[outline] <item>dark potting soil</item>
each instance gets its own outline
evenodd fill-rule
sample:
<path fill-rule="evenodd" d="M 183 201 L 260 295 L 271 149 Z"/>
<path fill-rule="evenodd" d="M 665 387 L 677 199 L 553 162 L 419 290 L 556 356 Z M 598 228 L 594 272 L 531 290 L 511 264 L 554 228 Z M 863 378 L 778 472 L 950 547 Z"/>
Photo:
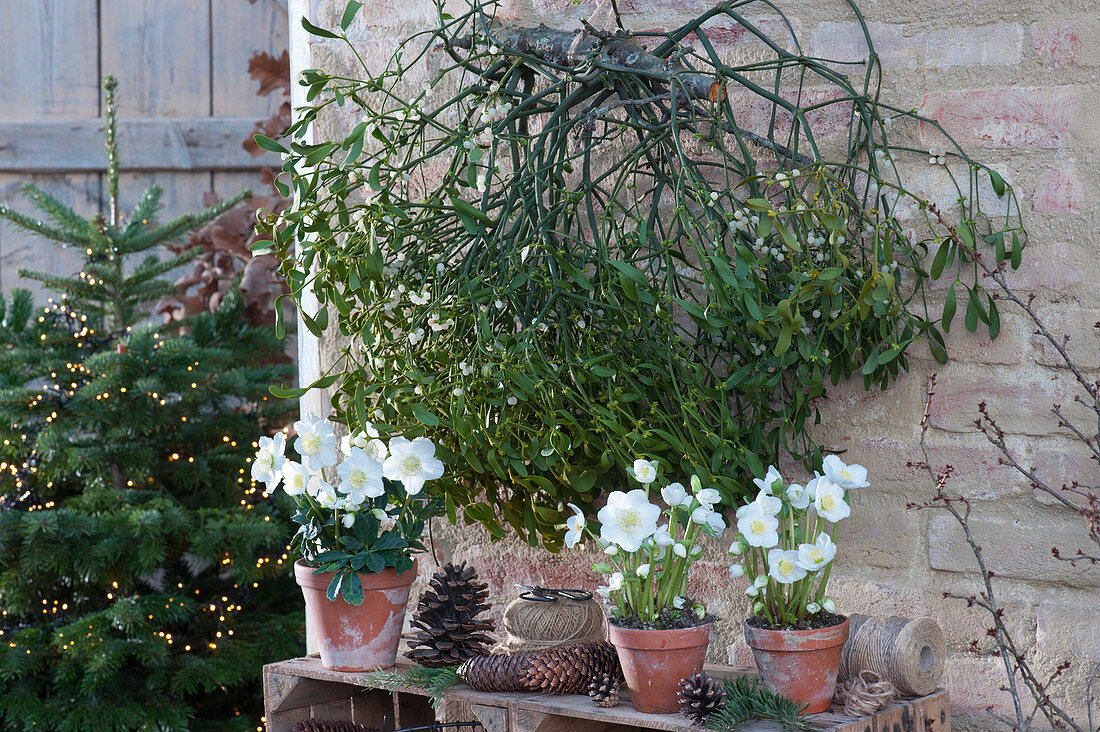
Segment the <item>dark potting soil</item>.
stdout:
<path fill-rule="evenodd" d="M 746 624 L 756 628 L 771 630 L 807 630 L 831 627 L 843 623 L 846 617 L 825 611 L 821 611 L 804 619 L 796 625 L 787 624 L 777 625 L 770 624 L 765 617 L 752 616 L 746 620 Z"/>
<path fill-rule="evenodd" d="M 695 601 L 689 599 L 685 599 L 684 609 L 675 609 L 670 606 L 665 608 L 654 623 L 642 622 L 637 614 L 619 618 L 611 617 L 609 621 L 618 627 L 630 629 L 655 630 L 685 629 L 699 626 L 714 622 L 719 619 L 708 612 L 703 618 L 699 618 L 691 608 Z"/>

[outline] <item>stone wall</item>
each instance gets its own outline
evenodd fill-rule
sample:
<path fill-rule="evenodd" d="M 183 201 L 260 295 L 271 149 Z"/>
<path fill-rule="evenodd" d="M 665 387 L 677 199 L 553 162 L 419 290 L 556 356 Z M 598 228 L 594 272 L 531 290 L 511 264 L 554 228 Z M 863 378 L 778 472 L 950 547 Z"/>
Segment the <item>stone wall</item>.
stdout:
<path fill-rule="evenodd" d="M 996 576 L 995 587 L 1016 638 L 1040 668 L 1050 671 L 1063 659 L 1073 662 L 1053 700 L 1083 714 L 1084 686 L 1092 662 L 1100 662 L 1100 567 L 1072 566 L 1051 556 L 1051 545 L 1071 550 L 1084 545 L 1085 523 L 1036 493 L 1010 469 L 998 463 L 998 454 L 973 427 L 979 401 L 987 401 L 1015 449 L 1055 485 L 1072 480 L 1100 485 L 1100 470 L 1049 414 L 1052 403 L 1069 400 L 1072 388 L 1066 372 L 1017 311 L 1004 304 L 1001 336 L 994 343 L 956 327 L 948 339 L 952 361 L 942 368 L 918 353 L 911 371 L 886 392 L 865 392 L 860 382 L 845 383 L 831 392 L 819 436 L 870 470 L 874 485 L 855 494 L 852 517 L 843 523 L 832 592 L 840 609 L 873 614 L 932 615 L 944 625 L 951 647 L 945 682 L 960 722 L 967 730 L 993 725 L 985 709 L 1009 710 L 1000 660 L 965 652 L 972 639 L 985 646 L 986 618 L 963 602 L 943 599 L 944 591 L 967 595 L 979 591 L 974 563 L 959 531 L 947 514 L 905 508 L 933 494 L 933 482 L 906 464 L 921 457 L 917 444 L 929 373 L 939 372 L 927 440 L 932 463 L 956 467 L 953 489 L 974 499 L 974 531 Z M 862 9 L 883 62 L 885 91 L 900 106 L 910 105 L 939 120 L 977 158 L 993 166 L 1018 190 L 1031 240 L 1023 267 L 1011 276 L 1015 286 L 1032 295 L 1047 324 L 1072 334 L 1068 349 L 1087 366 L 1097 366 L 1095 322 L 1100 321 L 1099 263 L 1096 256 L 1100 170 L 1100 17 L 1090 0 L 994 2 L 990 0 L 863 0 Z M 471 560 L 491 583 L 499 607 L 514 593 L 517 582 L 588 588 L 597 584 L 587 557 L 574 553 L 550 555 L 514 541 L 490 544 L 480 530 L 467 527 L 436 532 L 441 556 Z M 748 609 L 742 580 L 730 581 L 718 543 L 694 577 L 694 591 L 725 619 L 711 648 L 714 661 L 752 663 L 739 633 Z M 866 55 L 848 5 L 838 0 L 802 0 L 783 3 L 810 55 L 857 59 Z M 370 63 L 383 61 L 401 38 L 432 21 L 431 4 L 425 0 L 368 0 L 351 32 Z M 504 15 L 522 22 L 571 28 L 595 9 L 594 0 L 506 0 Z M 670 28 L 709 6 L 704 0 L 619 0 L 627 28 Z M 294 69 L 341 67 L 349 61 L 338 48 L 309 40 L 292 21 Z M 320 25 L 336 26 L 344 0 L 291 0 L 291 18 L 307 14 Z M 302 367 L 307 373 L 332 344 L 305 342 Z M 720 51 L 732 53 L 740 39 L 736 28 L 715 36 Z M 315 395 L 305 407 L 315 409 L 325 402 Z"/>

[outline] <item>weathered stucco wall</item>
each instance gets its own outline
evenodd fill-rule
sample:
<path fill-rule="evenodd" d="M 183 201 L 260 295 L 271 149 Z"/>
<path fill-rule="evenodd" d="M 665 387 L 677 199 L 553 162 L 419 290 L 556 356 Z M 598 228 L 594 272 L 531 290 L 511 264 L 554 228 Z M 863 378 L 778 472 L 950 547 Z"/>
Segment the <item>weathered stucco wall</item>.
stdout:
<path fill-rule="evenodd" d="M 985 708 L 1008 709 L 1000 660 L 965 652 L 972 639 L 985 645 L 986 618 L 963 603 L 942 598 L 945 591 L 968 595 L 979 591 L 972 559 L 948 515 L 905 508 L 933 494 L 932 482 L 905 464 L 920 457 L 917 445 L 928 374 L 938 370 L 939 384 L 927 440 L 933 463 L 955 465 L 954 489 L 975 499 L 974 530 L 997 577 L 995 586 L 1017 638 L 1041 669 L 1052 670 L 1063 658 L 1074 663 L 1054 696 L 1057 702 L 1083 713 L 1083 690 L 1089 667 L 1100 658 L 1100 567 L 1072 566 L 1052 558 L 1050 546 L 1081 547 L 1085 523 L 1040 497 L 1010 469 L 998 464 L 997 453 L 973 427 L 979 402 L 985 400 L 1025 460 L 1057 485 L 1073 480 L 1100 485 L 1100 470 L 1050 417 L 1050 404 L 1068 399 L 1068 379 L 1017 312 L 1005 304 L 1001 337 L 992 343 L 957 327 L 948 339 L 953 361 L 944 368 L 918 356 L 912 371 L 887 392 L 865 392 L 859 382 L 832 391 L 819 434 L 830 446 L 849 450 L 846 459 L 867 465 L 874 485 L 855 494 L 852 517 L 843 523 L 832 592 L 840 609 L 874 614 L 931 615 L 943 624 L 952 647 L 945 682 L 965 728 L 991 726 Z M 1088 367 L 1097 367 L 1095 323 L 1100 320 L 1100 264 L 1096 256 L 1100 170 L 1100 18 L 1093 0 L 995 2 L 991 0 L 864 0 L 862 9 L 883 62 L 885 91 L 899 107 L 910 105 L 939 120 L 976 157 L 996 167 L 1018 191 L 1032 242 L 1023 267 L 1011 277 L 1016 287 L 1037 297 L 1036 305 L 1051 326 L 1071 333 L 1070 350 Z M 581 588 L 597 584 L 587 557 L 574 553 L 553 556 L 516 542 L 489 543 L 476 527 L 437 531 L 442 556 L 471 560 L 494 587 L 494 598 L 502 607 L 519 581 Z M 712 646 L 712 660 L 751 664 L 739 623 L 748 613 L 743 580 L 729 581 L 722 552 L 726 541 L 695 571 L 694 590 L 724 619 Z M 865 55 L 852 14 L 842 0 L 803 0 L 782 3 L 811 55 L 855 59 Z M 368 0 L 351 32 L 369 63 L 382 63 L 399 40 L 432 20 L 431 4 L 425 0 Z M 521 22 L 573 28 L 595 8 L 594 0 L 505 0 L 503 15 Z M 619 0 L 627 28 L 671 28 L 710 5 L 702 0 Z M 348 62 L 342 51 L 325 43 L 310 43 L 295 26 L 294 67 L 339 68 Z M 291 18 L 308 13 L 319 25 L 337 24 L 345 0 L 292 1 Z M 722 53 L 735 53 L 740 37 L 735 27 L 714 36 Z M 333 344 L 307 344 L 305 368 L 319 347 L 322 356 Z"/>

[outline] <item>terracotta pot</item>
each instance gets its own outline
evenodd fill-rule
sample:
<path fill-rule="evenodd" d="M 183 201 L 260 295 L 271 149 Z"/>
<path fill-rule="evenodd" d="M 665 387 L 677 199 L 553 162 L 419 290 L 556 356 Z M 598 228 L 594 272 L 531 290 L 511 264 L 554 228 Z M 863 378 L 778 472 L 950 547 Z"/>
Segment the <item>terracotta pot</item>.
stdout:
<path fill-rule="evenodd" d="M 684 629 L 660 630 L 645 630 L 622 628 L 608 623 L 609 640 L 616 648 L 634 709 L 646 713 L 673 713 L 679 711 L 679 681 L 702 670 L 707 648 L 710 641 L 710 624 Z"/>
<path fill-rule="evenodd" d="M 806 704 L 808 713 L 821 713 L 829 710 L 835 688 L 842 647 L 849 635 L 849 623 L 846 617 L 842 623 L 829 627 L 801 631 L 795 630 L 771 630 L 756 628 L 746 624 L 745 629 L 746 642 L 752 649 L 761 678 L 767 689 Z"/>
<path fill-rule="evenodd" d="M 349 605 L 339 596 L 334 602 L 328 599 L 326 592 L 334 572 L 315 574 L 313 568 L 298 560 L 294 566 L 296 579 L 305 597 L 307 622 L 315 629 L 322 663 L 325 668 L 338 671 L 370 671 L 395 665 L 411 585 L 418 575 L 416 561 L 411 569 L 399 575 L 392 567 L 379 573 L 359 574 L 365 596 L 360 606 Z"/>

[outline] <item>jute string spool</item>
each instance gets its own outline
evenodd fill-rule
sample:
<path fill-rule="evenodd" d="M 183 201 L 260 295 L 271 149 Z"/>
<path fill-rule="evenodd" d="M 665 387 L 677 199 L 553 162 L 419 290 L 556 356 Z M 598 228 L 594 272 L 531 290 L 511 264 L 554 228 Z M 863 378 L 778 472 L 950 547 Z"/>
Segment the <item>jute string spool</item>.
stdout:
<path fill-rule="evenodd" d="M 945 641 L 942 629 L 933 618 L 872 617 L 854 614 L 849 617 L 849 637 L 843 648 L 839 676 L 840 680 L 858 679 L 863 670 L 873 671 L 881 681 L 890 682 L 902 696 L 923 696 L 931 693 L 937 689 L 943 674 L 945 657 Z"/>
<path fill-rule="evenodd" d="M 541 602 L 525 600 L 521 598 L 513 601 L 504 611 L 503 626 L 506 633 L 505 639 L 495 650 L 499 652 L 520 651 L 534 651 L 572 644 L 605 639 L 605 621 L 603 611 L 599 603 L 593 598 L 582 600 L 559 598 L 553 602 Z"/>

